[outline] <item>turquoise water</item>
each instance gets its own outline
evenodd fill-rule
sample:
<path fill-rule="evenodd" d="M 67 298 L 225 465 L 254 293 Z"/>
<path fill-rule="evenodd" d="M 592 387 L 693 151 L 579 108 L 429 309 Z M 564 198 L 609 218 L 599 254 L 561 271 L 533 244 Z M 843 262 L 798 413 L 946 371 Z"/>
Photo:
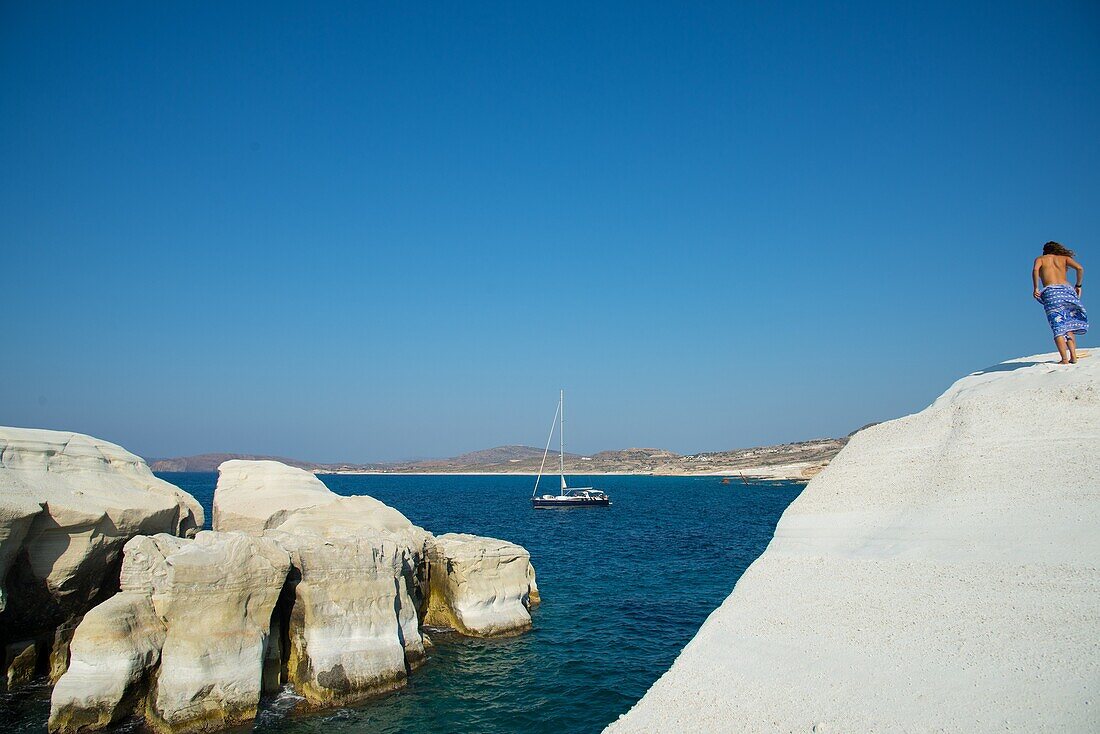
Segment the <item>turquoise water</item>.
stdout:
<path fill-rule="evenodd" d="M 529 505 L 531 478 L 504 476 L 369 476 L 321 476 L 337 494 L 369 494 L 402 511 L 411 521 L 433 532 L 465 532 L 508 539 L 530 550 L 544 603 L 534 611 L 532 633 L 503 640 L 479 640 L 435 634 L 428 664 L 413 673 L 406 688 L 356 707 L 303 715 L 288 712 L 295 700 L 288 692 L 266 703 L 254 730 L 281 734 L 439 732 L 479 734 L 596 732 L 628 710 L 662 674 L 712 610 L 722 602 L 746 567 L 763 551 L 783 510 L 800 493 L 802 483 L 723 484 L 715 477 L 576 477 L 570 485 L 604 488 L 612 497 L 612 508 L 534 511 Z M 47 707 L 41 695 L 2 706 L 15 714 L 22 730 L 43 731 Z M 209 519 L 214 474 L 166 474 L 162 477 L 193 493 L 204 505 Z"/>

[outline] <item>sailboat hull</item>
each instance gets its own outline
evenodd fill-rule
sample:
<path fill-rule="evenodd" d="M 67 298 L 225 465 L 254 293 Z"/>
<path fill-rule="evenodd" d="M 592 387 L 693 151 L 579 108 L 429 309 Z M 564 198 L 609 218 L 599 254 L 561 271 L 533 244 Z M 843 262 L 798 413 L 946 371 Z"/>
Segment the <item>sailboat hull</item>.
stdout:
<path fill-rule="evenodd" d="M 609 498 L 605 497 L 600 498 L 592 497 L 579 497 L 566 495 L 562 496 L 540 497 L 531 499 L 532 506 L 536 509 L 562 509 L 578 507 L 608 507 L 611 503 Z"/>

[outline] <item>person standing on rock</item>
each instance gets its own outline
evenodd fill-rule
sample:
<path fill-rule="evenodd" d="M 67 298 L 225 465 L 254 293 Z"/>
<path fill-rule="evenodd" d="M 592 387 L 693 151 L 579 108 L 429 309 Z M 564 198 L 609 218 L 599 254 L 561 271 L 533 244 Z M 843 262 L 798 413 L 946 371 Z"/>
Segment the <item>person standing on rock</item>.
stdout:
<path fill-rule="evenodd" d="M 1061 360 L 1060 364 L 1077 363 L 1076 344 L 1076 334 L 1085 334 L 1088 329 L 1087 315 L 1080 299 L 1083 282 L 1084 268 L 1075 260 L 1073 251 L 1054 241 L 1044 244 L 1043 254 L 1035 259 L 1033 266 L 1033 297 L 1043 305 Z M 1073 288 L 1068 284 L 1067 273 L 1070 268 L 1076 271 L 1076 284 Z M 1044 286 L 1040 290 L 1040 280 Z"/>

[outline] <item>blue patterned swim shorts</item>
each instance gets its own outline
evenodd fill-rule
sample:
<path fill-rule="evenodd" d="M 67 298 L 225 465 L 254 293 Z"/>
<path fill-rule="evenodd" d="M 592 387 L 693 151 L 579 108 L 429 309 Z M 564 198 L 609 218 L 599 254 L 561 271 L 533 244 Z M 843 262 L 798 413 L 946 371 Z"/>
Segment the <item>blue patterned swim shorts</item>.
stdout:
<path fill-rule="evenodd" d="M 1053 284 L 1045 287 L 1041 292 L 1040 296 L 1049 324 L 1055 337 L 1061 337 L 1071 332 L 1080 334 L 1084 334 L 1088 329 L 1088 322 L 1085 310 L 1074 289 L 1067 284 Z"/>

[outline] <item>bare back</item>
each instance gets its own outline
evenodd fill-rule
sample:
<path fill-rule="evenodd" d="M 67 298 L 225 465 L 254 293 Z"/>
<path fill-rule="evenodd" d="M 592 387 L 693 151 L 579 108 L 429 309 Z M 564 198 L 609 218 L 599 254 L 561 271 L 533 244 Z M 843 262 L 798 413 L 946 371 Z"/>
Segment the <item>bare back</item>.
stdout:
<path fill-rule="evenodd" d="M 1080 301 L 1084 269 L 1073 257 L 1074 253 L 1054 241 L 1044 244 L 1044 254 L 1035 258 L 1032 271 L 1033 297 L 1042 304 L 1061 358 L 1060 364 L 1072 364 L 1077 362 L 1076 335 L 1085 333 L 1088 328 L 1087 317 Z M 1072 269 L 1076 272 L 1076 284 L 1071 288 L 1066 275 Z M 1039 287 L 1040 278 L 1044 288 Z"/>
<path fill-rule="evenodd" d="M 1077 265 L 1069 256 L 1051 254 L 1038 257 L 1035 262 L 1035 267 L 1044 286 L 1056 284 L 1068 284 L 1067 275 L 1067 270 Z"/>

